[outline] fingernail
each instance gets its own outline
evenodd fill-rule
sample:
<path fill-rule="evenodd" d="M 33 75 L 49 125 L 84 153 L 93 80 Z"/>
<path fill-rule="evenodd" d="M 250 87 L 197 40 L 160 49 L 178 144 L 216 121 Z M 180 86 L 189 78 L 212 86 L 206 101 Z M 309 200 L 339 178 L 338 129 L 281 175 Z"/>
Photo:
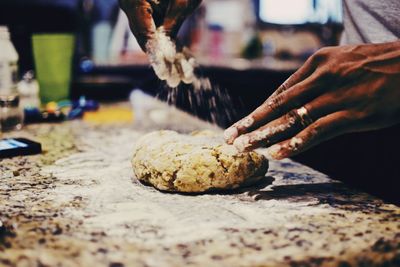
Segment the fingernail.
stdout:
<path fill-rule="evenodd" d="M 281 152 L 282 150 L 282 146 L 280 145 L 273 145 L 267 149 L 267 153 L 271 158 L 272 159 L 277 160 L 281 160 L 282 158 Z"/>
<path fill-rule="evenodd" d="M 224 134 L 224 138 L 225 140 L 228 144 L 232 144 L 237 137 L 238 135 L 238 131 L 236 127 L 231 127 L 226 130 L 225 130 Z"/>
<path fill-rule="evenodd" d="M 236 139 L 233 144 L 238 151 L 241 152 L 245 152 L 251 145 L 249 136 L 243 135 Z"/>

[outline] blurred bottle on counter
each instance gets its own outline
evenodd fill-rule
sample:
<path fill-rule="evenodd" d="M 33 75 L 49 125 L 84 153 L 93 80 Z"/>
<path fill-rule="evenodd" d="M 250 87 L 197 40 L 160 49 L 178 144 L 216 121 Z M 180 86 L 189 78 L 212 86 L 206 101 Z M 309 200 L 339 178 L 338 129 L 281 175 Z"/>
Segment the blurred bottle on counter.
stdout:
<path fill-rule="evenodd" d="M 228 0 L 224 1 L 216 0 L 208 0 L 204 2 L 204 9 L 197 19 L 199 33 L 200 37 L 195 39 L 198 43 L 194 44 L 200 55 L 214 59 L 222 59 L 239 58 L 244 47 L 255 34 L 256 19 L 253 2 L 252 0 Z"/>
<path fill-rule="evenodd" d="M 3 26 L 0 26 L 0 100 L 0 120 L 1 130 L 4 131 L 18 130 L 22 128 L 23 118 L 23 113 L 19 103 L 19 95 L 17 90 L 18 70 L 18 63 L 19 57 L 15 48 L 10 39 L 10 33 L 7 27 Z"/>
<path fill-rule="evenodd" d="M 93 4 L 92 17 L 93 21 L 91 37 L 92 43 L 92 57 L 95 63 L 101 65 L 106 65 L 110 63 L 110 49 L 111 41 L 113 33 L 113 24 L 117 17 L 119 9 L 118 0 L 93 0 Z"/>
<path fill-rule="evenodd" d="M 22 79 L 18 84 L 18 90 L 20 97 L 20 106 L 23 108 L 40 108 L 39 89 L 39 85 L 36 79 L 35 78 L 34 73 L 32 70 L 27 72 L 23 75 Z"/>
<path fill-rule="evenodd" d="M 210 40 L 210 56 L 215 59 L 218 59 L 222 57 L 224 52 L 224 47 L 223 43 L 224 39 L 223 32 L 224 31 L 222 26 L 215 24 L 216 25 L 211 24 L 210 26 L 209 24 Z"/>
<path fill-rule="evenodd" d="M 16 87 L 17 83 L 18 71 L 18 63 L 19 57 L 17 52 L 15 48 L 10 39 L 10 34 L 8 28 L 5 26 L 0 26 L 0 51 L 3 51 L 0 54 L 0 95 L 9 95 L 17 93 Z"/>

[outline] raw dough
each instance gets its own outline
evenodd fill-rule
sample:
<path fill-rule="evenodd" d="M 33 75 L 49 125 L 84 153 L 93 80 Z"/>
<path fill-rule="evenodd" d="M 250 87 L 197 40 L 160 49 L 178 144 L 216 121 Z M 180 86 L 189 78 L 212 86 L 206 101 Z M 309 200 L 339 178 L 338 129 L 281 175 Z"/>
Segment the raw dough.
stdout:
<path fill-rule="evenodd" d="M 137 143 L 132 162 L 135 175 L 138 179 L 147 184 L 151 184 L 158 189 L 164 191 L 196 193 L 221 189 L 233 189 L 243 185 L 249 185 L 263 178 L 267 171 L 268 167 L 268 162 L 265 157 L 255 152 L 238 153 L 234 147 L 224 143 L 222 137 L 211 132 L 200 132 L 189 135 L 184 135 L 171 131 L 158 131 L 146 135 L 139 139 Z"/>

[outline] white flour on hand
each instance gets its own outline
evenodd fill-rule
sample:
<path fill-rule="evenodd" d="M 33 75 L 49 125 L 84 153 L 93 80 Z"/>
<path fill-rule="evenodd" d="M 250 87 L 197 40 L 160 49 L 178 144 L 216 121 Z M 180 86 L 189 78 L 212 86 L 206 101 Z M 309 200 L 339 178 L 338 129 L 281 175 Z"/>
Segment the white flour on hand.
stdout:
<path fill-rule="evenodd" d="M 193 84 L 197 79 L 194 73 L 195 64 L 196 64 L 195 60 L 184 48 L 182 51 L 178 51 L 175 43 L 165 33 L 163 27 L 161 27 L 156 31 L 154 39 L 149 40 L 146 47 L 150 62 L 156 74 L 159 78 L 167 83 L 169 87 L 174 88 L 178 86 L 182 82 L 186 84 Z"/>

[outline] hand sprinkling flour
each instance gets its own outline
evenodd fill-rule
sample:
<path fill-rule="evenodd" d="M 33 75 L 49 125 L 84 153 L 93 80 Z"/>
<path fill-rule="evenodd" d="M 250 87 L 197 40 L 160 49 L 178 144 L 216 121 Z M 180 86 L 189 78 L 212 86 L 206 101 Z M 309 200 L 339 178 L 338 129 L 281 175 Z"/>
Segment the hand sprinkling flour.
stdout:
<path fill-rule="evenodd" d="M 143 51 L 148 55 L 150 63 L 156 74 L 160 80 L 165 81 L 165 86 L 160 86 L 161 91 L 158 96 L 164 95 L 168 103 L 172 105 L 178 105 L 179 99 L 189 102 L 192 113 L 200 115 L 203 114 L 206 120 L 223 125 L 232 121 L 239 108 L 238 103 L 234 103 L 226 90 L 213 83 L 209 78 L 201 75 L 197 75 L 195 70 L 198 66 L 195 59 L 190 53 L 188 48 L 177 45 L 176 40 L 177 35 L 182 24 L 185 20 L 200 4 L 202 0 L 119 0 L 119 4 L 128 17 L 131 30 Z"/>
<path fill-rule="evenodd" d="M 157 28 L 157 30 L 153 38 L 148 41 L 146 47 L 146 51 L 149 57 L 150 62 L 156 74 L 160 80 L 166 81 L 169 87 L 174 88 L 178 86 L 182 82 L 186 84 L 192 84 L 196 79 L 194 72 L 196 62 L 194 58 L 190 56 L 186 48 L 181 51 L 178 51 L 175 43 L 166 34 L 163 27 Z"/>
<path fill-rule="evenodd" d="M 137 39 L 139 44 L 149 57 L 151 65 L 154 69 L 156 74 L 161 80 L 166 81 L 167 85 L 172 88 L 178 87 L 181 83 L 198 85 L 204 87 L 204 81 L 202 84 L 201 79 L 197 79 L 194 74 L 195 60 L 189 53 L 187 48 L 177 49 L 175 40 L 180 27 L 184 21 L 200 4 L 202 0 L 119 0 L 120 6 L 127 15 L 132 32 Z"/>

